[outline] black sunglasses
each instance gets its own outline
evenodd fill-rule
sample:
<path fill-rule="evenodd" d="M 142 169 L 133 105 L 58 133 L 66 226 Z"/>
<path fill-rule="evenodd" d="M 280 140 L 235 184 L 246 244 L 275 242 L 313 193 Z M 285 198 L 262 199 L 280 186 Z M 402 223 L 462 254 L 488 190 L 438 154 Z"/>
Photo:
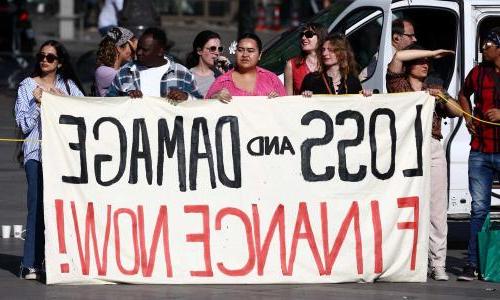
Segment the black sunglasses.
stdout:
<path fill-rule="evenodd" d="M 218 47 L 214 46 L 210 46 L 212 47 L 206 47 L 206 49 L 207 49 L 211 52 L 216 52 L 218 49 L 218 52 L 223 52 L 224 48 L 222 46 Z"/>
<path fill-rule="evenodd" d="M 45 58 L 48 63 L 53 63 L 54 61 L 60 59 L 55 55 L 50 53 L 48 54 L 38 53 L 36 56 L 36 58 L 38 62 L 42 62 Z"/>
<path fill-rule="evenodd" d="M 315 35 L 317 34 L 313 31 L 309 30 L 302 32 L 300 35 L 301 38 L 305 36 L 307 38 L 311 38 Z"/>

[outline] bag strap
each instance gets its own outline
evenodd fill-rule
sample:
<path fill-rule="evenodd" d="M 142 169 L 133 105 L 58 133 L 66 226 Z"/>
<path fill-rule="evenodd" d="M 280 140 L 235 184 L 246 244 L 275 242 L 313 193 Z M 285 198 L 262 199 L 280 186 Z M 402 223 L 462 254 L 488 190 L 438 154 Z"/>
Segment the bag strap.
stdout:
<path fill-rule="evenodd" d="M 482 226 L 481 232 L 489 232 L 490 230 L 490 213 L 488 213 Z"/>

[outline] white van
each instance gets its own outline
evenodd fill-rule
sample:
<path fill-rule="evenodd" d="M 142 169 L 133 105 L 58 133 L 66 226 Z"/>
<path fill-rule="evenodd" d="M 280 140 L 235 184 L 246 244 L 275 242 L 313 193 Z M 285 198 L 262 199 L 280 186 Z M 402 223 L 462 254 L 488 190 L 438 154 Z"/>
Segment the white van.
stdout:
<path fill-rule="evenodd" d="M 414 25 L 418 43 L 427 49 L 451 49 L 456 51 L 456 56 L 434 60 L 432 66 L 434 75 L 441 78 L 450 95 L 456 97 L 467 73 L 481 60 L 480 45 L 485 34 L 492 28 L 500 25 L 500 1 L 494 0 L 335 0 L 331 6 L 320 12 L 309 21 L 326 25 L 329 32 L 342 32 L 348 37 L 354 51 L 361 70 L 373 61 L 374 54 L 378 53 L 378 59 L 374 72 L 362 82 L 364 88 L 368 88 L 386 93 L 386 68 L 393 56 L 391 44 L 391 22 L 397 18 L 410 19 Z M 471 198 L 468 188 L 468 160 L 470 136 L 461 119 L 445 119 L 442 124 L 443 142 L 448 162 L 449 188 L 449 202 L 448 213 L 451 218 L 469 217 Z M 265 48 L 260 65 L 279 74 L 283 73 L 284 64 L 289 58 L 299 54 L 298 29 L 284 33 Z M 497 215 L 500 211 L 500 178 L 495 178 L 492 193 L 492 212 Z"/>

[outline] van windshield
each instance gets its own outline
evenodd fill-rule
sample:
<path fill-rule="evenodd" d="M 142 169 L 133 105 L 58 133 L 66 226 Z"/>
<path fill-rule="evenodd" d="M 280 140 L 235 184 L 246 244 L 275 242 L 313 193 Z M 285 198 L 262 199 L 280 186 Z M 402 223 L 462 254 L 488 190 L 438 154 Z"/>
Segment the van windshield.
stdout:
<path fill-rule="evenodd" d="M 291 58 L 300 54 L 299 36 L 300 30 L 300 25 L 299 27 L 293 28 L 283 33 L 264 47 L 262 58 L 259 65 L 277 74 L 283 73 L 286 61 Z M 309 20 L 307 22 L 319 23 L 323 25 L 328 29 L 332 23 L 348 6 L 352 4 L 355 0 L 336 0 L 328 7 L 321 11 Z"/>

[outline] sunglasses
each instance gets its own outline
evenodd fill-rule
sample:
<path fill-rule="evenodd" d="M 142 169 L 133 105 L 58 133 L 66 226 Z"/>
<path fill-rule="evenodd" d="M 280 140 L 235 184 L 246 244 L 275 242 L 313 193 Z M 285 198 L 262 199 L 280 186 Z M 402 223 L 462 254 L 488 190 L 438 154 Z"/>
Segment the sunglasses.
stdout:
<path fill-rule="evenodd" d="M 217 51 L 219 52 L 223 52 L 224 48 L 221 46 L 218 47 L 214 46 L 210 46 L 212 47 L 207 47 L 205 48 L 211 52 L 215 52 Z"/>
<path fill-rule="evenodd" d="M 317 34 L 313 31 L 309 30 L 302 32 L 300 35 L 301 38 L 305 36 L 305 37 L 310 39 L 311 38 Z"/>
<path fill-rule="evenodd" d="M 490 41 L 488 41 L 484 43 L 483 42 L 482 49 L 485 50 L 491 47 L 497 47 L 497 46 L 494 42 Z"/>
<path fill-rule="evenodd" d="M 38 53 L 36 56 L 36 58 L 38 62 L 42 62 L 45 58 L 48 63 L 52 63 L 56 60 L 58 60 L 58 57 L 55 55 L 50 53 L 48 54 Z"/>

